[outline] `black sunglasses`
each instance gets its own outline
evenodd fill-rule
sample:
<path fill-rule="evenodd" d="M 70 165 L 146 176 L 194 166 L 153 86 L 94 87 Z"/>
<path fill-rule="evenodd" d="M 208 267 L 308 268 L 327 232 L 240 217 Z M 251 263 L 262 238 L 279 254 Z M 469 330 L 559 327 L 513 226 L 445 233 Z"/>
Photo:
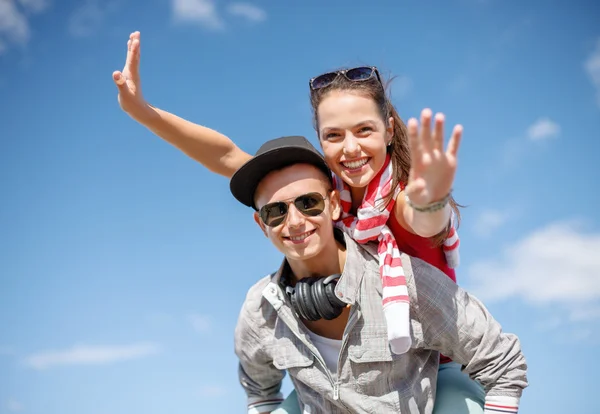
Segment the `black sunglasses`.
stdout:
<path fill-rule="evenodd" d="M 312 91 L 324 88 L 332 84 L 335 79 L 340 75 L 345 76 L 347 80 L 360 82 L 361 81 L 366 81 L 374 77 L 378 80 L 381 85 L 382 82 L 379 73 L 376 67 L 359 67 L 326 73 L 312 78 L 309 82 Z"/>
<path fill-rule="evenodd" d="M 318 193 L 308 193 L 294 198 L 293 200 L 287 200 L 275 202 L 267 204 L 260 209 L 259 212 L 260 217 L 264 224 L 270 227 L 275 227 L 283 223 L 287 216 L 289 209 L 289 204 L 293 203 L 294 205 L 303 215 L 311 217 L 320 215 L 325 210 L 325 199 L 327 198 Z"/>

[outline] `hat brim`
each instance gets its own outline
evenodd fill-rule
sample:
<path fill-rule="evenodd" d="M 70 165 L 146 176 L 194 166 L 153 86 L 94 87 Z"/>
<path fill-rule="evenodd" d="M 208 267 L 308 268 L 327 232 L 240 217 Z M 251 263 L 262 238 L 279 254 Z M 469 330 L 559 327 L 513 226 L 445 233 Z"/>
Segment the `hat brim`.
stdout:
<path fill-rule="evenodd" d="M 328 178 L 331 178 L 331 173 L 322 156 L 306 148 L 289 146 L 290 147 L 276 148 L 261 154 L 251 159 L 236 171 L 232 177 L 230 183 L 230 188 L 231 192 L 238 201 L 247 206 L 257 209 L 254 202 L 254 195 L 259 184 L 265 176 L 271 172 L 296 164 L 309 164 L 318 168 L 326 174 Z"/>

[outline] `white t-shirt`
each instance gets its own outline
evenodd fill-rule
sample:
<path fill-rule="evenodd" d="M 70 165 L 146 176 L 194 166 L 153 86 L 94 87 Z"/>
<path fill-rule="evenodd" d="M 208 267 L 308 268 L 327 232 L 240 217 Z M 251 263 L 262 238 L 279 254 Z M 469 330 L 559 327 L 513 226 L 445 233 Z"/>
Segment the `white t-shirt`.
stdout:
<path fill-rule="evenodd" d="M 323 358 L 325 362 L 331 373 L 335 375 L 337 372 L 337 368 L 339 356 L 341 349 L 342 344 L 342 340 L 332 339 L 323 337 L 316 334 L 307 329 L 309 337 Z"/>

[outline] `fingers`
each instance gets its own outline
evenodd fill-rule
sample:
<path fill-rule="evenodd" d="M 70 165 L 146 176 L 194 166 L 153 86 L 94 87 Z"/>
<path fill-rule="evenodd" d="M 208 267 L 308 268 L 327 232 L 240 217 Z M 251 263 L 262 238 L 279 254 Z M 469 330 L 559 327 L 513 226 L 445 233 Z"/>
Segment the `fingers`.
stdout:
<path fill-rule="evenodd" d="M 456 158 L 462 137 L 463 129 L 462 125 L 456 125 L 453 130 L 453 132 L 447 148 L 447 155 L 450 155 Z"/>
<path fill-rule="evenodd" d="M 432 138 L 432 148 L 442 153 L 443 152 L 444 130 L 444 122 L 445 118 L 442 113 L 437 113 L 435 117 L 434 126 L 434 132 Z"/>
<path fill-rule="evenodd" d="M 130 51 L 129 69 L 132 76 L 135 82 L 137 83 L 137 79 L 139 75 L 140 50 L 140 32 L 136 31 L 130 35 L 131 42 Z"/>
<path fill-rule="evenodd" d="M 414 118 L 409 118 L 407 125 L 407 129 L 409 141 L 409 146 L 411 157 L 414 163 L 416 159 L 419 160 L 422 154 L 422 149 L 419 138 L 418 121 Z"/>
<path fill-rule="evenodd" d="M 407 125 L 410 149 L 413 160 L 422 155 L 430 152 L 435 149 L 441 154 L 444 148 L 444 130 L 445 116 L 442 112 L 435 115 L 433 133 L 431 128 L 432 112 L 428 107 L 421 112 L 421 124 L 419 129 L 419 124 L 415 118 L 411 118 Z M 451 138 L 449 142 L 446 154 L 456 156 L 461 140 L 463 129 L 462 125 L 456 125 L 453 130 Z"/>
<path fill-rule="evenodd" d="M 119 88 L 125 84 L 126 80 L 124 75 L 119 71 L 114 71 L 112 75 L 113 79 L 113 80 L 118 88 Z"/>
<path fill-rule="evenodd" d="M 119 94 L 131 94 L 131 92 L 126 82 L 127 80 L 126 76 L 121 72 L 120 71 L 116 71 L 112 73 L 113 80 L 119 91 Z"/>
<path fill-rule="evenodd" d="M 132 38 L 133 34 L 134 33 L 130 34 L 127 44 L 127 53 L 126 57 L 125 70 L 129 70 L 130 66 L 131 66 L 132 52 Z"/>
<path fill-rule="evenodd" d="M 432 111 L 428 108 L 422 110 L 421 116 L 421 120 L 420 143 L 423 151 L 428 152 L 432 149 L 433 143 L 431 135 L 431 123 Z"/>
<path fill-rule="evenodd" d="M 140 32 L 137 31 L 130 34 L 127 44 L 127 54 L 125 68 L 127 70 L 132 70 L 132 66 L 139 64 L 139 52 Z"/>

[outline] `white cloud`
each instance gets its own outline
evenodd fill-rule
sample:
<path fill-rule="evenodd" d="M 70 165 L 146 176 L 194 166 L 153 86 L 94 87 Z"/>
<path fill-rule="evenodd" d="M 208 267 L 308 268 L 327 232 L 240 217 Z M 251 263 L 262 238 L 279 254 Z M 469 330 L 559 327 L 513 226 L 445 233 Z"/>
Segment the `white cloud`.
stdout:
<path fill-rule="evenodd" d="M 50 0 L 18 0 L 21 5 L 22 5 L 24 9 L 33 13 L 38 13 L 44 11 L 48 8 L 50 4 Z"/>
<path fill-rule="evenodd" d="M 560 125 L 559 125 L 547 117 L 544 117 L 539 119 L 532 125 L 528 128 L 528 137 L 532 140 L 536 141 L 541 140 L 558 137 L 561 131 Z"/>
<path fill-rule="evenodd" d="M 226 388 L 221 386 L 215 385 L 211 385 L 209 386 L 205 386 L 200 388 L 199 392 L 200 396 L 207 398 L 212 398 L 221 397 L 225 395 L 226 393 Z"/>
<path fill-rule="evenodd" d="M 550 313 L 555 315 L 550 316 L 535 324 L 535 327 L 538 332 L 548 332 L 561 330 L 561 332 L 570 331 L 570 338 L 572 339 L 576 337 L 580 340 L 586 339 L 592 333 L 589 329 L 590 325 L 600 321 L 600 304 L 592 305 L 584 301 L 582 304 L 573 303 L 571 309 L 557 308 L 549 308 Z"/>
<path fill-rule="evenodd" d="M 600 321 L 600 306 L 590 306 L 586 307 L 577 308 L 572 311 L 570 315 L 570 320 L 573 322 L 579 322 L 595 320 Z"/>
<path fill-rule="evenodd" d="M 584 67 L 593 85 L 596 89 L 597 101 L 598 106 L 600 106 L 600 39 L 597 39 L 596 44 L 596 48 L 587 58 L 584 63 Z"/>
<path fill-rule="evenodd" d="M 18 401 L 14 399 L 9 399 L 6 404 L 6 407 L 8 411 L 13 412 L 19 412 L 24 410 L 24 408 L 23 404 Z"/>
<path fill-rule="evenodd" d="M 188 318 L 194 330 L 200 333 L 204 333 L 209 332 L 212 326 L 212 322 L 211 318 L 205 315 L 195 314 L 191 314 Z"/>
<path fill-rule="evenodd" d="M 77 37 L 84 37 L 89 36 L 97 32 L 100 28 L 105 18 L 108 8 L 101 7 L 101 6 L 97 0 L 87 0 L 72 12 L 69 18 L 68 25 L 68 30 L 71 35 Z"/>
<path fill-rule="evenodd" d="M 262 9 L 258 7 L 248 3 L 231 3 L 227 9 L 230 14 L 238 16 L 245 18 L 250 21 L 255 22 L 261 22 L 266 20 L 267 16 L 266 12 Z"/>
<path fill-rule="evenodd" d="M 156 354 L 160 351 L 159 347 L 155 344 L 149 343 L 142 343 L 123 346 L 93 346 L 77 345 L 69 349 L 61 351 L 46 351 L 33 354 L 26 358 L 25 363 L 30 367 L 39 370 L 49 368 L 53 366 L 72 365 L 97 365 L 110 363 L 121 361 L 141 358 Z"/>
<path fill-rule="evenodd" d="M 559 344 L 563 344 L 568 347 L 573 345 L 573 343 L 577 343 L 584 344 L 588 347 L 594 347 L 600 345 L 600 337 L 596 328 L 588 327 L 579 327 L 573 328 L 568 325 L 563 325 L 559 330 L 555 330 L 552 335 L 546 336 L 552 338 Z"/>
<path fill-rule="evenodd" d="M 0 3 L 0 33 L 14 43 L 19 43 L 24 44 L 30 39 L 30 31 L 27 19 L 18 9 L 14 0 L 2 0 Z"/>
<path fill-rule="evenodd" d="M 27 14 L 39 13 L 45 11 L 50 4 L 50 0 L 18 0 L 18 4 L 15 0 L 0 0 L 0 54 L 7 52 L 11 44 L 22 46 L 26 44 L 31 38 L 31 32 Z"/>
<path fill-rule="evenodd" d="M 559 327 L 563 324 L 563 320 L 561 318 L 557 317 L 552 317 L 552 318 L 544 320 L 536 325 L 536 329 L 541 332 L 545 332 L 554 330 Z"/>
<path fill-rule="evenodd" d="M 172 0 L 173 15 L 176 21 L 181 22 L 191 22 L 198 23 L 209 29 L 216 30 L 220 30 L 224 28 L 224 23 L 217 11 L 214 0 Z"/>
<path fill-rule="evenodd" d="M 586 341 L 591 338 L 593 331 L 589 328 L 581 328 L 573 331 L 570 336 L 573 341 L 577 342 L 581 342 Z"/>
<path fill-rule="evenodd" d="M 508 213 L 495 210 L 487 210 L 482 212 L 475 218 L 473 226 L 473 230 L 474 234 L 478 236 L 483 238 L 491 236 L 494 232 L 496 230 L 506 223 L 506 221 L 510 218 Z"/>
<path fill-rule="evenodd" d="M 598 308 L 600 304 L 600 248 L 600 233 L 582 232 L 583 223 L 573 221 L 552 223 L 513 243 L 502 252 L 502 256 L 496 260 L 483 260 L 472 265 L 468 270 L 474 292 L 485 301 L 498 301 L 513 298 L 519 298 L 527 302 L 541 306 L 557 305 L 576 317 L 583 318 L 581 309 Z"/>
<path fill-rule="evenodd" d="M 557 138 L 561 133 L 561 128 L 559 124 L 547 117 L 542 117 L 537 120 L 524 131 L 504 141 L 498 155 L 499 167 L 501 171 L 512 171 L 521 166 L 526 158 L 531 158 L 533 154 L 537 154 L 538 146 L 540 142 Z M 495 169 L 489 169 L 488 174 L 496 178 L 499 172 Z"/>

